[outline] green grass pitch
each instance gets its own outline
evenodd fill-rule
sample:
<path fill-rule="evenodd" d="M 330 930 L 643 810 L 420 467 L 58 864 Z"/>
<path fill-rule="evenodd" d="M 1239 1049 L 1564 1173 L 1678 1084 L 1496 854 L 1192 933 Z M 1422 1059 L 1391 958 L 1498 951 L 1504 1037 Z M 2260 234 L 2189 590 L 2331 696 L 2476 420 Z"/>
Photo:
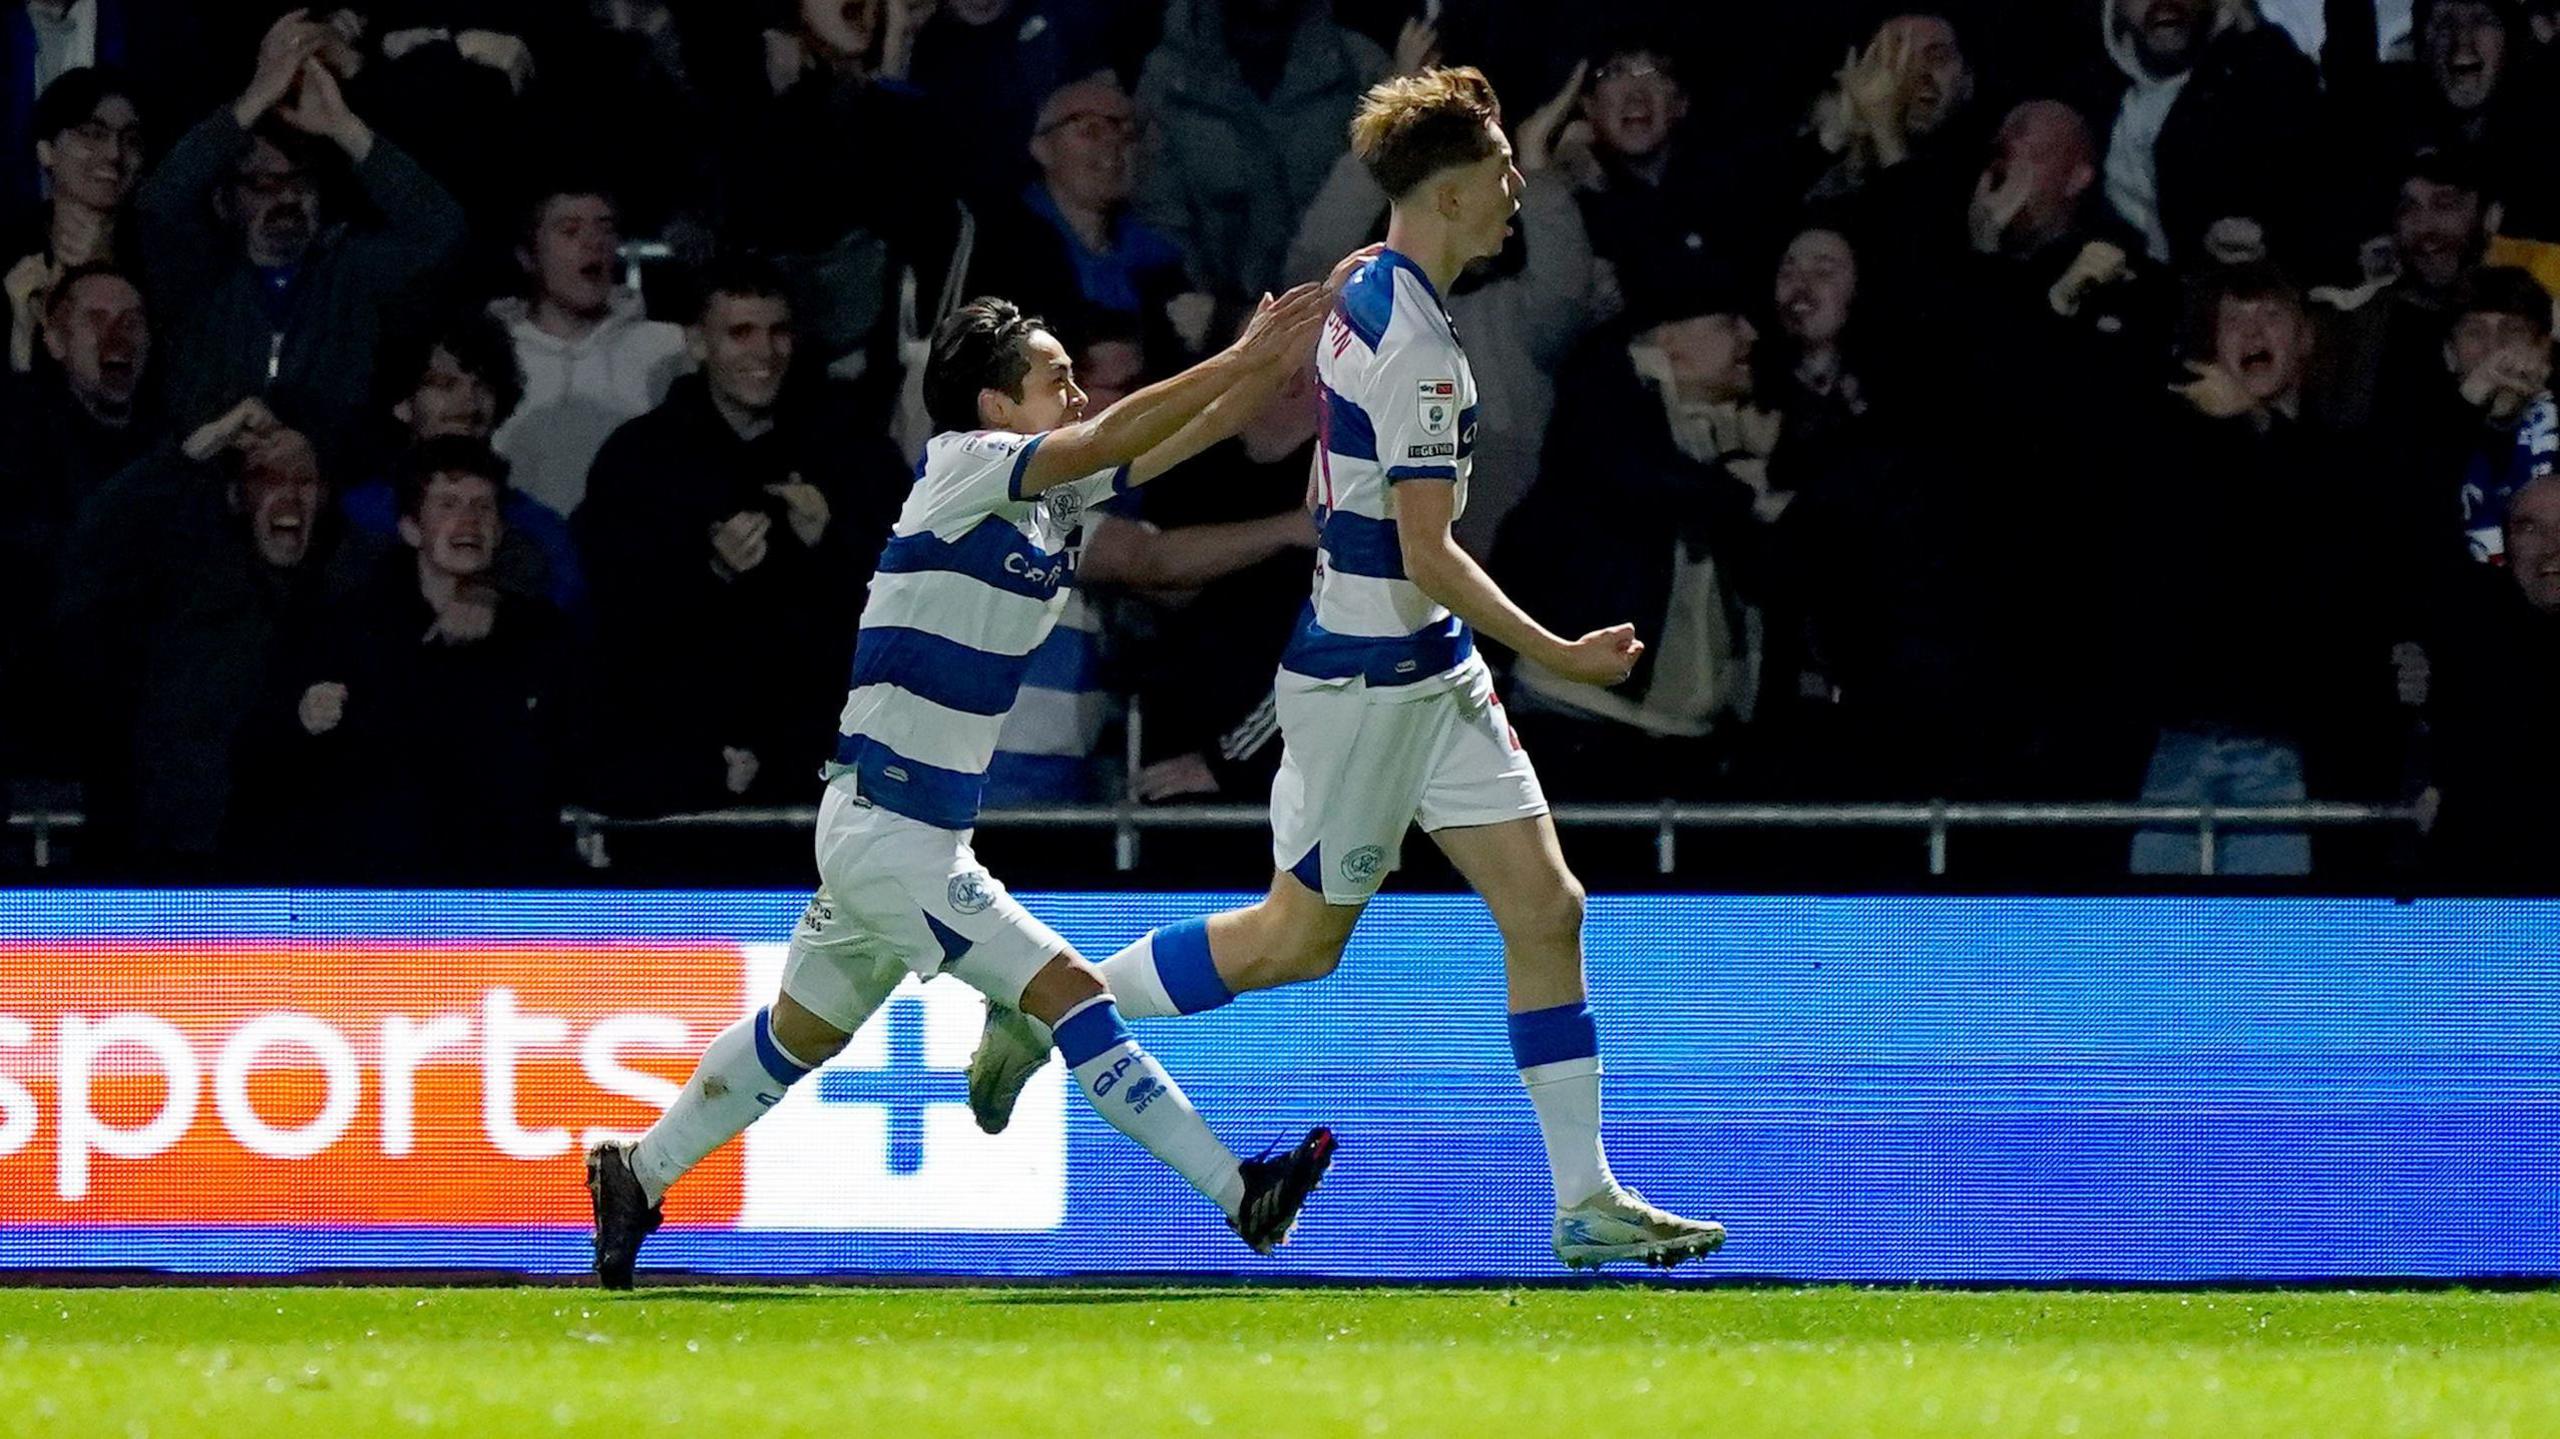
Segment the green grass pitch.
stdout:
<path fill-rule="evenodd" d="M 1405 1436 L 1901 1435 L 2560 1436 L 2560 1293 L 2100 1293 L 1600 1286 L 1545 1289 L 664 1288 L 610 1296 L 592 1290 L 353 1288 L 0 1289 L 0 1435 L 247 1436 L 709 1434 L 724 1439 L 1070 1435 Z"/>

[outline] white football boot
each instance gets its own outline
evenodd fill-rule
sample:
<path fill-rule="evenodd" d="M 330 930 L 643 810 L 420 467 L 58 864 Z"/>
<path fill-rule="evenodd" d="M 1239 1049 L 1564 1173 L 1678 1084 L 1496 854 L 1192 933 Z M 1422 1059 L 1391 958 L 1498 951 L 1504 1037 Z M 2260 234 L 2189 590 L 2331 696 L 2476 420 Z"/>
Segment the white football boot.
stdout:
<path fill-rule="evenodd" d="M 1690 1220 L 1650 1205 L 1631 1189 L 1616 1187 L 1558 1212 L 1554 1226 L 1554 1246 L 1559 1259 L 1570 1268 L 1594 1267 L 1612 1261 L 1639 1260 L 1652 1267 L 1665 1268 L 1713 1252 L 1725 1242 L 1727 1232 L 1719 1222 Z"/>
<path fill-rule="evenodd" d="M 1050 1040 L 1029 1018 L 1013 1008 L 990 1001 L 979 1045 L 972 1058 L 968 1072 L 968 1100 L 975 1120 L 984 1133 L 999 1134 L 1006 1129 L 1019 1096 L 1031 1078 L 1047 1063 L 1054 1049 Z"/>

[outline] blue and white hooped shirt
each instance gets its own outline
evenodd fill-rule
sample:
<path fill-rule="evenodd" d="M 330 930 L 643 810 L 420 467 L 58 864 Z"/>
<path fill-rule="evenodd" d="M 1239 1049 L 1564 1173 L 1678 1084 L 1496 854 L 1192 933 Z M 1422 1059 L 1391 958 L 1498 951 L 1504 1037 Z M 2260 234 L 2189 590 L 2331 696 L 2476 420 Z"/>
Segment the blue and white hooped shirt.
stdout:
<path fill-rule="evenodd" d="M 943 828 L 966 831 L 975 824 L 999 734 L 1068 596 L 1074 546 L 1087 508 L 1126 491 L 1130 477 L 1125 466 L 1023 497 L 1022 478 L 1043 437 L 983 431 L 937 435 L 928 442 L 918 479 L 885 547 L 862 614 L 852 675 L 830 777 L 853 771 L 863 796 L 886 809 Z"/>
<path fill-rule="evenodd" d="M 1453 482 L 1458 512 L 1463 511 L 1478 421 L 1478 389 L 1442 301 L 1420 267 L 1390 249 L 1369 260 L 1348 280 L 1325 327 L 1317 353 L 1322 409 L 1317 489 L 1320 556 L 1312 603 L 1281 664 L 1290 673 L 1317 679 L 1363 678 L 1372 685 L 1409 685 L 1453 675 L 1473 659 L 1473 639 L 1465 624 L 1406 578 L 1396 518 L 1396 486 L 1416 479 Z"/>

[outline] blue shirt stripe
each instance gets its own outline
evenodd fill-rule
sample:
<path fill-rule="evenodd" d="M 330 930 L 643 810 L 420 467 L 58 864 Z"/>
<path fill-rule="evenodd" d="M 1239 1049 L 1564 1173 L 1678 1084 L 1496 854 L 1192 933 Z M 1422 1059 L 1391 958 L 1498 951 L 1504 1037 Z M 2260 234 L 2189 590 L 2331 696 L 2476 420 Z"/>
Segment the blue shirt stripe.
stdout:
<path fill-rule="evenodd" d="M 834 760 L 857 774 L 859 793 L 879 806 L 931 825 L 952 830 L 966 830 L 974 826 L 985 784 L 983 774 L 967 774 L 912 760 L 865 735 L 840 734 Z"/>
<path fill-rule="evenodd" d="M 1374 637 L 1335 634 L 1320 628 L 1309 605 L 1282 659 L 1283 670 L 1314 679 L 1360 678 L 1375 686 L 1393 686 L 1413 683 L 1448 671 L 1474 654 L 1472 634 L 1455 615 L 1407 635 Z"/>
<path fill-rule="evenodd" d="M 1322 520 L 1320 545 L 1331 568 L 1339 573 L 1400 580 L 1408 578 L 1402 561 L 1399 531 L 1395 522 L 1334 510 L 1326 512 Z"/>
<path fill-rule="evenodd" d="M 1053 597 L 1068 571 L 1068 560 L 1035 546 L 1018 527 L 990 515 L 955 541 L 946 541 L 928 532 L 892 538 L 884 548 L 877 568 L 880 573 L 948 572 L 963 575 L 1009 593 L 1044 601 Z"/>
<path fill-rule="evenodd" d="M 1353 459 L 1375 461 L 1378 457 L 1374 427 L 1368 415 L 1356 404 L 1326 387 L 1323 391 L 1323 442 L 1328 452 Z"/>
<path fill-rule="evenodd" d="M 983 716 L 1000 716 L 1012 709 L 1032 657 L 998 655 L 921 630 L 891 626 L 861 628 L 850 682 L 853 689 L 884 683 L 948 709 Z"/>

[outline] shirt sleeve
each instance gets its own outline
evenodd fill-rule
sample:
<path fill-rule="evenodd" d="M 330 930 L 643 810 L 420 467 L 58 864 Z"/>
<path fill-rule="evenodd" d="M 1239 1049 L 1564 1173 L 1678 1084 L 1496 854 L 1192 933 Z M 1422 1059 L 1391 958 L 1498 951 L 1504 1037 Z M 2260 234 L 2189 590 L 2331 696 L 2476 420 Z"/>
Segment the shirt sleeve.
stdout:
<path fill-rule="evenodd" d="M 1461 403 L 1460 357 L 1454 346 L 1441 337 L 1412 334 L 1389 332 L 1371 368 L 1359 402 L 1374 431 L 1378 461 L 1389 483 L 1415 479 L 1457 480 Z"/>
<path fill-rule="evenodd" d="M 1123 465 L 1070 482 L 1063 487 L 1074 491 L 1081 508 L 1089 509 L 1102 506 L 1131 492 L 1132 466 Z"/>
<path fill-rule="evenodd" d="M 916 499 L 918 520 L 929 529 L 953 520 L 988 514 L 1007 504 L 1022 502 L 1021 479 L 1043 438 L 999 431 L 981 431 L 937 436 L 929 445 L 926 464 L 918 480 Z"/>

